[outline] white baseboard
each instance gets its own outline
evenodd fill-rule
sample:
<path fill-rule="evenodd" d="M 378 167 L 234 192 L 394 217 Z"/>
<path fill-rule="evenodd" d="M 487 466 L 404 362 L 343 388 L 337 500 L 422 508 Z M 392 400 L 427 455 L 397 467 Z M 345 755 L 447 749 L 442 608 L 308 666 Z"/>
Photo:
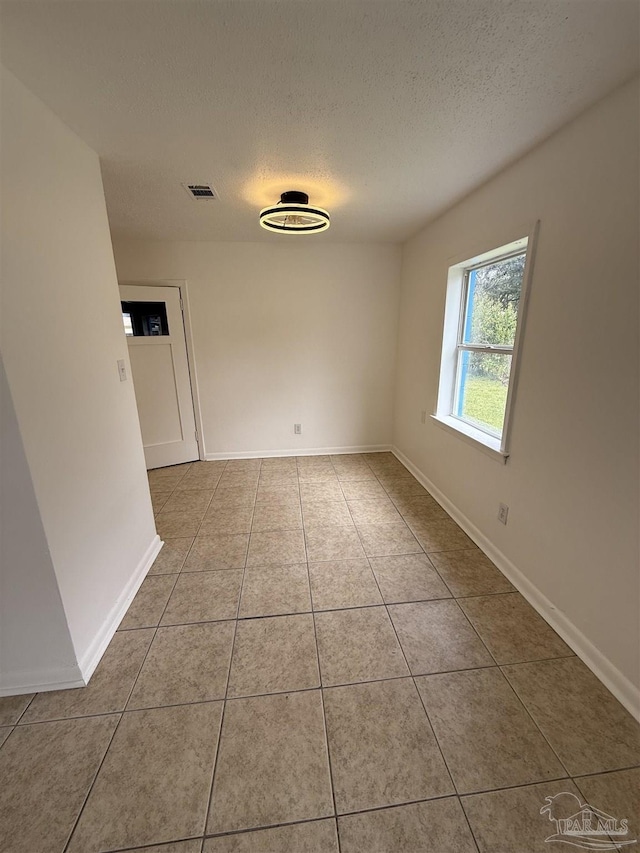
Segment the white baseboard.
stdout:
<path fill-rule="evenodd" d="M 52 669 L 23 671 L 3 674 L 3 684 L 0 688 L 0 697 L 17 695 L 80 687 L 86 686 L 77 662 L 69 666 Z"/>
<path fill-rule="evenodd" d="M 130 580 L 95 636 L 91 644 L 79 662 L 80 671 L 84 680 L 83 684 L 87 685 L 119 625 L 164 543 L 160 539 L 157 533 L 140 560 Z M 38 690 L 44 690 L 41 686 Z"/>
<path fill-rule="evenodd" d="M 640 691 L 570 620 L 565 613 L 560 610 L 484 535 L 398 448 L 392 447 L 392 452 L 422 484 L 436 500 L 459 525 L 545 620 L 633 716 L 640 721 Z"/>
<path fill-rule="evenodd" d="M 205 457 L 207 461 L 260 458 L 324 455 L 332 455 L 361 453 L 384 452 L 392 450 L 391 445 L 370 445 L 366 446 L 349 446 L 314 448 L 305 448 L 259 451 L 225 452 L 207 453 Z"/>

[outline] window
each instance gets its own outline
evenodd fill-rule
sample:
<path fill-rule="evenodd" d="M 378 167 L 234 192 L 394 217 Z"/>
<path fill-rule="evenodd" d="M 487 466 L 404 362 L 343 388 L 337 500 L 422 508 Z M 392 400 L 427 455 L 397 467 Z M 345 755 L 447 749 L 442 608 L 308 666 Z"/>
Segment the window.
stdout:
<path fill-rule="evenodd" d="M 509 416 L 513 405 L 517 357 L 526 302 L 527 281 L 530 276 L 533 241 L 530 235 L 450 267 L 449 271 L 438 404 L 434 418 L 442 425 L 505 459 L 507 455 Z"/>
<path fill-rule="evenodd" d="M 166 306 L 165 302 L 144 302 L 122 301 L 121 305 L 123 321 L 126 336 L 162 336 L 169 335 Z"/>

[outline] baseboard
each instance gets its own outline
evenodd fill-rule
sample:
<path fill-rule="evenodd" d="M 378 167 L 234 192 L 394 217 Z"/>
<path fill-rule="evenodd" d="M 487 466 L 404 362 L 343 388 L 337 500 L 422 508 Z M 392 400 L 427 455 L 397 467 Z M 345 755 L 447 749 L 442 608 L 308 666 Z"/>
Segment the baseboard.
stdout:
<path fill-rule="evenodd" d="M 640 691 L 570 620 L 565 613 L 561 611 L 505 555 L 441 492 L 436 485 L 396 447 L 391 447 L 394 454 L 489 558 L 523 596 L 632 715 L 640 722 Z"/>
<path fill-rule="evenodd" d="M 10 696 L 55 690 L 82 687 L 86 684 L 79 667 L 77 663 L 67 666 L 53 669 L 24 671 L 4 674 L 4 680 L 9 686 L 0 686 L 0 697 Z"/>
<path fill-rule="evenodd" d="M 79 662 L 80 669 L 85 685 L 88 683 L 118 627 L 147 574 L 156 557 L 164 544 L 157 533 L 140 560 L 131 578 L 86 651 Z"/>
<path fill-rule="evenodd" d="M 360 453 L 385 452 L 392 450 L 391 445 L 370 445 L 366 446 L 348 446 L 313 448 L 303 448 L 261 451 L 251 451 L 207 453 L 205 457 L 207 461 L 260 458 L 324 455 L 334 455 Z"/>

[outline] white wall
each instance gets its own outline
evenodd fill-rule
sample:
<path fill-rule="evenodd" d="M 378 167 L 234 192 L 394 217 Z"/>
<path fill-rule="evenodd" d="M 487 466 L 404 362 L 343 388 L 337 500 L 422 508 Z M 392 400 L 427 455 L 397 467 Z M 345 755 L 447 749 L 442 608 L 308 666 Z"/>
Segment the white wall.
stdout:
<path fill-rule="evenodd" d="M 3 366 L 0 358 L 0 508 L 0 695 L 34 684 L 77 685 L 82 683 L 53 567 Z M 29 624 L 24 623 L 28 614 Z"/>
<path fill-rule="evenodd" d="M 389 445 L 392 435 L 392 413 L 399 289 L 400 248 L 392 245 L 350 244 L 313 245 L 313 237 L 284 237 L 275 234 L 273 243 L 167 243 L 116 241 L 114 247 L 119 281 L 186 279 L 188 283 L 196 363 L 207 455 L 259 453 Z M 303 436 L 293 436 L 293 423 L 303 424 Z"/>
<path fill-rule="evenodd" d="M 634 691 L 639 682 L 638 435 L 638 89 L 637 81 L 618 90 L 423 230 L 404 248 L 398 358 L 395 427 L 395 444 L 495 550 L 503 566 L 519 569 L 531 594 L 542 593 L 557 610 L 547 610 L 589 662 L 629 705 L 639 698 Z M 448 259 L 467 257 L 503 244 L 518 223 L 524 235 L 536 218 L 541 221 L 508 464 L 500 464 L 429 421 L 422 426 L 419 410 L 435 411 Z M 500 500 L 511 506 L 507 528 L 498 523 L 496 516 Z"/>
<path fill-rule="evenodd" d="M 116 360 L 129 357 L 122 328 L 113 256 L 97 155 L 9 73 L 2 70 L 2 353 L 33 487 L 75 654 L 84 675 L 90 673 L 115 626 L 114 621 L 141 578 L 145 556 L 157 540 L 149 496 L 132 382 L 119 383 Z M 36 631 L 43 646 L 54 640 L 39 621 L 36 601 L 29 595 L 12 615 L 25 636 Z M 34 557 L 33 585 L 40 569 Z"/>

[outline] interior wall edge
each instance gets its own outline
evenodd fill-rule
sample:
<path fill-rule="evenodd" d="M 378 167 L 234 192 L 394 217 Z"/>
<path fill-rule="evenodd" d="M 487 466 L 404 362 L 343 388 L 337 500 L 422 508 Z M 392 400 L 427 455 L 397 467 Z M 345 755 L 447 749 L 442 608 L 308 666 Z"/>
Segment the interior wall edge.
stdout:
<path fill-rule="evenodd" d="M 142 556 L 129 580 L 112 609 L 96 633 L 92 641 L 79 662 L 79 666 L 83 679 L 82 687 L 88 684 L 93 673 L 98 665 L 117 629 L 152 565 L 164 544 L 160 537 L 156 534 Z M 47 688 L 39 687 L 40 691 Z"/>
<path fill-rule="evenodd" d="M 574 624 L 547 596 L 543 594 L 513 562 L 475 525 L 457 507 L 399 448 L 394 446 L 390 449 L 463 530 L 487 556 L 531 605 L 561 637 L 594 674 L 635 718 L 640 722 L 640 691 Z"/>

